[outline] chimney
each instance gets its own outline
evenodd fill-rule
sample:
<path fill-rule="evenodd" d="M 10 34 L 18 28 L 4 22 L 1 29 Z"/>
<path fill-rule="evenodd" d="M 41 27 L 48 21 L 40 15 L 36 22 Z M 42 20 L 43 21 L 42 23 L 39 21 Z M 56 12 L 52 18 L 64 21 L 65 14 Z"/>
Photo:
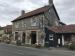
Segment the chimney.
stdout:
<path fill-rule="evenodd" d="M 52 5 L 53 4 L 53 0 L 49 0 L 49 5 Z"/>
<path fill-rule="evenodd" d="M 25 11 L 23 9 L 21 12 L 21 15 L 24 15 L 25 13 Z"/>

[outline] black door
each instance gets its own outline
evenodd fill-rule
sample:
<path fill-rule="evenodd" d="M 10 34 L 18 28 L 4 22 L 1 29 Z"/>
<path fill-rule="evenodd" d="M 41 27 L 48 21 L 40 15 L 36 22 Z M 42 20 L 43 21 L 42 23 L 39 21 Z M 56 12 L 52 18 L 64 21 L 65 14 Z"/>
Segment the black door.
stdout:
<path fill-rule="evenodd" d="M 36 31 L 32 31 L 31 34 L 31 44 L 35 44 L 36 42 Z"/>
<path fill-rule="evenodd" d="M 15 32 L 15 40 L 19 40 L 18 39 L 19 35 L 18 37 L 18 32 Z"/>
<path fill-rule="evenodd" d="M 23 31 L 22 38 L 22 43 L 25 43 L 25 39 L 26 35 Z"/>

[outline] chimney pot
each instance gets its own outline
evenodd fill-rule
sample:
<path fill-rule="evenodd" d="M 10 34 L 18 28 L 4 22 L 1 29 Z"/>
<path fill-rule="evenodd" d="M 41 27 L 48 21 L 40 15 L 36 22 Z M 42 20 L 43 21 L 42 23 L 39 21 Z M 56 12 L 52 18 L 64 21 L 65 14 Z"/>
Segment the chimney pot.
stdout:
<path fill-rule="evenodd" d="M 23 11 L 22 9 L 21 15 L 24 15 L 25 13 L 24 9 Z"/>
<path fill-rule="evenodd" d="M 49 5 L 53 4 L 53 0 L 49 0 Z"/>

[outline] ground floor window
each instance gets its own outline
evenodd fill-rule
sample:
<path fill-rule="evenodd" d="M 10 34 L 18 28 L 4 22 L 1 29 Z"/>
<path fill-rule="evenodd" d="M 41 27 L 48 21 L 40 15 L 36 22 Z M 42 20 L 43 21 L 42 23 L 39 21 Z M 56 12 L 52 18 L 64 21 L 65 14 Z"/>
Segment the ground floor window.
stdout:
<path fill-rule="evenodd" d="M 18 37 L 18 32 L 15 32 L 15 40 L 19 40 L 18 39 L 19 35 Z"/>
<path fill-rule="evenodd" d="M 49 36 L 49 40 L 53 40 L 53 34 L 50 34 Z"/>

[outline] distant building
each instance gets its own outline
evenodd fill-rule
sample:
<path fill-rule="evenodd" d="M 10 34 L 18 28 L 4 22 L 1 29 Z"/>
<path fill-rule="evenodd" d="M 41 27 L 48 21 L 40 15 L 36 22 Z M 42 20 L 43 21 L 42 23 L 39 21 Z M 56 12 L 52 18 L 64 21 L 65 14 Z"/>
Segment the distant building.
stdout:
<path fill-rule="evenodd" d="M 4 31 L 4 27 L 0 27 L 0 38 L 5 32 Z"/>
<path fill-rule="evenodd" d="M 46 39 L 48 38 L 45 31 L 47 30 L 45 29 L 46 27 L 59 26 L 60 25 L 59 21 L 60 23 L 60 19 L 55 8 L 54 3 L 53 5 L 53 0 L 49 0 L 49 5 L 45 6 L 30 12 L 26 13 L 25 12 L 23 9 L 22 13 L 23 14 L 12 21 L 13 25 L 12 28 L 12 33 L 14 37 L 13 40 L 14 41 L 20 40 L 22 43 L 27 44 L 31 44 L 29 45 L 33 44 L 31 45 L 36 44 L 41 44 L 42 46 L 46 45 L 46 43 L 50 42 Z M 54 46 L 52 45 L 53 43 L 53 41 L 50 45 L 50 46 Z"/>
<path fill-rule="evenodd" d="M 5 32 L 4 31 L 4 27 L 0 27 L 0 42 L 2 40 L 2 36 Z"/>
<path fill-rule="evenodd" d="M 5 41 L 5 40 L 10 38 L 11 40 L 12 30 L 12 25 L 6 25 L 8 26 L 0 27 L 0 39 L 1 41 Z"/>
<path fill-rule="evenodd" d="M 6 34 L 12 34 L 12 25 L 8 25 L 7 26 L 6 25 L 4 29 L 5 33 Z"/>

